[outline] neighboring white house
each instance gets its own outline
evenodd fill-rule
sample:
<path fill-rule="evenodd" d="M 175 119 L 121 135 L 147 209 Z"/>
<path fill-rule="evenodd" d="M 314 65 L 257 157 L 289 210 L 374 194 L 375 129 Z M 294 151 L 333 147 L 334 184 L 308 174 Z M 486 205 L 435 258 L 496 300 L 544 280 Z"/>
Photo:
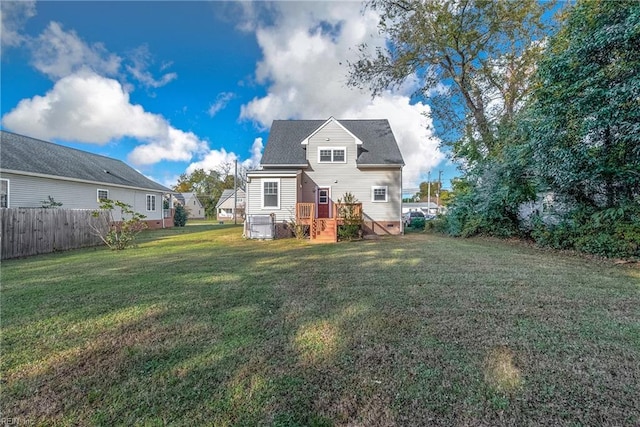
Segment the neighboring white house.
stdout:
<path fill-rule="evenodd" d="M 328 223 L 323 219 L 331 219 L 336 216 L 334 206 L 347 193 L 352 193 L 361 204 L 365 234 L 402 234 L 402 170 L 404 162 L 388 120 L 338 120 L 332 117 L 327 120 L 277 120 L 273 122 L 261 162 L 261 169 L 248 172 L 246 215 L 250 224 L 252 217 L 263 218 L 270 215 L 279 225 L 300 217 L 300 209 L 313 210 L 311 228 Z"/>
<path fill-rule="evenodd" d="M 407 202 L 403 203 L 402 212 L 407 213 L 413 211 L 421 211 L 426 214 L 435 215 L 439 213 L 444 213 L 445 209 L 443 206 L 439 206 L 434 202 L 428 202 Z"/>
<path fill-rule="evenodd" d="M 163 196 L 173 192 L 169 189 L 147 178 L 121 161 L 52 143 L 0 130 L 0 208 L 38 208 L 50 197 L 62 204 L 62 209 L 99 209 L 101 198 L 121 201 L 132 206 L 133 210 L 146 216 L 146 221 L 150 228 L 173 227 L 173 221 L 169 212 L 163 210 Z M 118 213 L 114 212 L 115 219 L 119 219 Z"/>
<path fill-rule="evenodd" d="M 201 202 L 197 197 L 196 193 L 190 192 L 188 193 L 181 193 L 182 197 L 177 199 L 183 204 L 185 209 L 188 213 L 188 218 L 193 219 L 205 219 L 205 210 Z"/>
<path fill-rule="evenodd" d="M 217 217 L 219 220 L 230 219 L 234 219 L 234 212 L 237 212 L 239 218 L 243 217 L 245 210 L 245 191 L 241 189 L 237 189 L 237 199 L 233 189 L 225 189 L 220 197 L 216 206 L 217 213 Z"/>

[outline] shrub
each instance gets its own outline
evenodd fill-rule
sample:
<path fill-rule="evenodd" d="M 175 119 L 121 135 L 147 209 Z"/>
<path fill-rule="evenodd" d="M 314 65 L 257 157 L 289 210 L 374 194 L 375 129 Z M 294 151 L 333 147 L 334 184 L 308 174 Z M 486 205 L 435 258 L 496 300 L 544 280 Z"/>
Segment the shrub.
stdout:
<path fill-rule="evenodd" d="M 174 218 L 174 226 L 179 227 L 183 227 L 186 225 L 188 218 L 188 213 L 184 207 L 182 205 L 178 204 L 175 209 Z"/>
<path fill-rule="evenodd" d="M 55 201 L 53 197 L 52 196 L 48 196 L 47 200 L 45 200 L 41 201 L 41 207 L 45 209 L 55 208 L 63 206 L 63 204 L 64 203 Z"/>
<path fill-rule="evenodd" d="M 622 207 L 597 210 L 590 208 L 577 209 L 567 215 L 563 221 L 556 225 L 547 225 L 539 218 L 534 218 L 531 236 L 537 245 L 550 247 L 556 249 L 572 249 L 596 255 L 607 257 L 636 258 L 640 257 L 640 208 L 631 204 Z"/>
<path fill-rule="evenodd" d="M 99 210 L 92 211 L 92 217 L 100 219 L 97 224 L 91 223 L 90 226 L 95 234 L 112 250 L 122 250 L 134 246 L 136 236 L 143 230 L 147 228 L 147 224 L 142 220 L 147 217 L 132 210 L 132 206 L 120 201 L 115 201 L 108 199 L 102 199 Z M 116 221 L 113 214 L 115 209 L 119 209 L 121 220 Z M 108 215 L 100 215 L 106 211 Z"/>
<path fill-rule="evenodd" d="M 352 193 L 348 192 L 344 194 L 343 199 L 338 199 L 338 203 L 340 206 L 338 214 L 343 220 L 343 225 L 338 226 L 338 238 L 341 240 L 352 240 L 361 236 L 361 229 L 363 221 L 361 212 L 356 209 L 358 202 L 357 198 Z"/>
<path fill-rule="evenodd" d="M 418 217 L 411 219 L 411 223 L 410 226 L 415 229 L 420 230 L 424 230 L 426 222 L 425 218 Z"/>

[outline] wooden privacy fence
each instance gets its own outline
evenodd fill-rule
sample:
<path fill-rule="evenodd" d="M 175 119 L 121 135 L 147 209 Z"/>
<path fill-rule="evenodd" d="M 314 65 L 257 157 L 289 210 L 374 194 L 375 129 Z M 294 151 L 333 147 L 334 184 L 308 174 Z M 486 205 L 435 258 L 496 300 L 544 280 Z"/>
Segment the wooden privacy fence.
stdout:
<path fill-rule="evenodd" d="M 53 208 L 48 209 L 36 208 L 6 208 L 0 210 L 0 220 L 1 232 L 0 243 L 0 259 L 7 259 L 104 244 L 94 233 L 90 225 L 104 224 L 104 219 L 92 217 L 92 210 L 76 210 Z M 104 211 L 99 214 L 108 216 L 108 212 Z"/>

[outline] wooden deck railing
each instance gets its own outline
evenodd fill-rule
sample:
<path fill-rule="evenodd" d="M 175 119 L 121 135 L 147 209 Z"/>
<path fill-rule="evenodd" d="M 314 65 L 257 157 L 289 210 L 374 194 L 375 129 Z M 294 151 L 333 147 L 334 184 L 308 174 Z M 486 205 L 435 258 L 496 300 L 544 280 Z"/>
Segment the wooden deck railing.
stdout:
<path fill-rule="evenodd" d="M 308 224 L 310 227 L 310 238 L 313 240 L 326 229 L 330 227 L 334 228 L 334 234 L 336 234 L 336 228 L 339 222 L 341 225 L 346 216 L 353 218 L 362 218 L 362 203 L 333 203 L 332 219 L 322 218 L 315 218 L 315 203 L 296 203 L 296 222 L 299 224 Z"/>
<path fill-rule="evenodd" d="M 296 208 L 296 219 L 301 220 L 310 219 L 314 217 L 314 213 L 315 203 L 297 203 Z"/>
<path fill-rule="evenodd" d="M 353 218 L 359 217 L 360 219 L 362 216 L 362 203 L 333 203 L 333 217 L 339 219 L 343 219 L 347 214 Z"/>

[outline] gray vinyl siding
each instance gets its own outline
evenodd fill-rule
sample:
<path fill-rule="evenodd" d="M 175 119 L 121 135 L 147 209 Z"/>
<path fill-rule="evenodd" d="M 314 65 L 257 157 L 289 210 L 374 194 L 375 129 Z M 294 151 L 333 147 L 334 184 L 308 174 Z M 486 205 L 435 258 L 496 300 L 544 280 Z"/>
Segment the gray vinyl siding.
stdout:
<path fill-rule="evenodd" d="M 136 190 L 100 184 L 93 184 L 14 174 L 2 173 L 1 177 L 10 181 L 10 207 L 15 208 L 23 207 L 28 208 L 42 207 L 42 200 L 47 200 L 50 195 L 55 201 L 63 203 L 62 209 L 97 209 L 99 205 L 97 198 L 97 189 L 109 190 L 109 198 L 113 200 L 119 200 L 132 206 L 134 210 L 146 216 L 148 220 L 162 219 L 163 213 L 163 193 L 155 190 Z M 148 194 L 156 196 L 156 210 L 150 212 L 146 210 L 146 198 Z M 116 219 L 120 218 L 116 215 Z"/>
<path fill-rule="evenodd" d="M 336 202 L 343 197 L 345 193 L 350 192 L 362 203 L 365 217 L 377 221 L 400 221 L 402 196 L 401 182 L 401 168 L 397 167 L 365 168 L 359 169 L 356 164 L 358 149 L 355 140 L 335 122 L 327 125 L 311 138 L 307 147 L 307 157 L 310 167 L 303 172 L 302 179 L 301 202 L 315 202 L 316 195 L 315 191 L 317 187 L 329 187 L 332 202 Z M 346 147 L 346 163 L 319 163 L 318 147 Z M 387 186 L 387 202 L 372 202 L 372 186 Z"/>
<path fill-rule="evenodd" d="M 275 214 L 275 218 L 277 222 L 288 221 L 295 217 L 295 211 L 297 187 L 297 178 L 293 177 L 274 177 L 272 178 L 252 178 L 248 184 L 246 190 L 247 207 L 246 215 L 256 215 Z M 262 208 L 262 185 L 263 179 L 280 179 L 279 192 L 279 209 L 269 208 Z"/>
<path fill-rule="evenodd" d="M 230 197 L 217 207 L 222 208 L 233 209 L 235 206 L 235 201 L 234 197 Z M 242 207 L 244 205 L 245 201 L 245 197 L 239 195 L 237 199 L 237 203 L 238 207 Z"/>
<path fill-rule="evenodd" d="M 192 195 L 189 198 L 185 199 L 185 204 L 184 208 L 188 211 L 188 217 L 194 219 L 200 219 L 205 218 L 205 212 L 204 208 L 200 202 L 196 197 Z"/>

